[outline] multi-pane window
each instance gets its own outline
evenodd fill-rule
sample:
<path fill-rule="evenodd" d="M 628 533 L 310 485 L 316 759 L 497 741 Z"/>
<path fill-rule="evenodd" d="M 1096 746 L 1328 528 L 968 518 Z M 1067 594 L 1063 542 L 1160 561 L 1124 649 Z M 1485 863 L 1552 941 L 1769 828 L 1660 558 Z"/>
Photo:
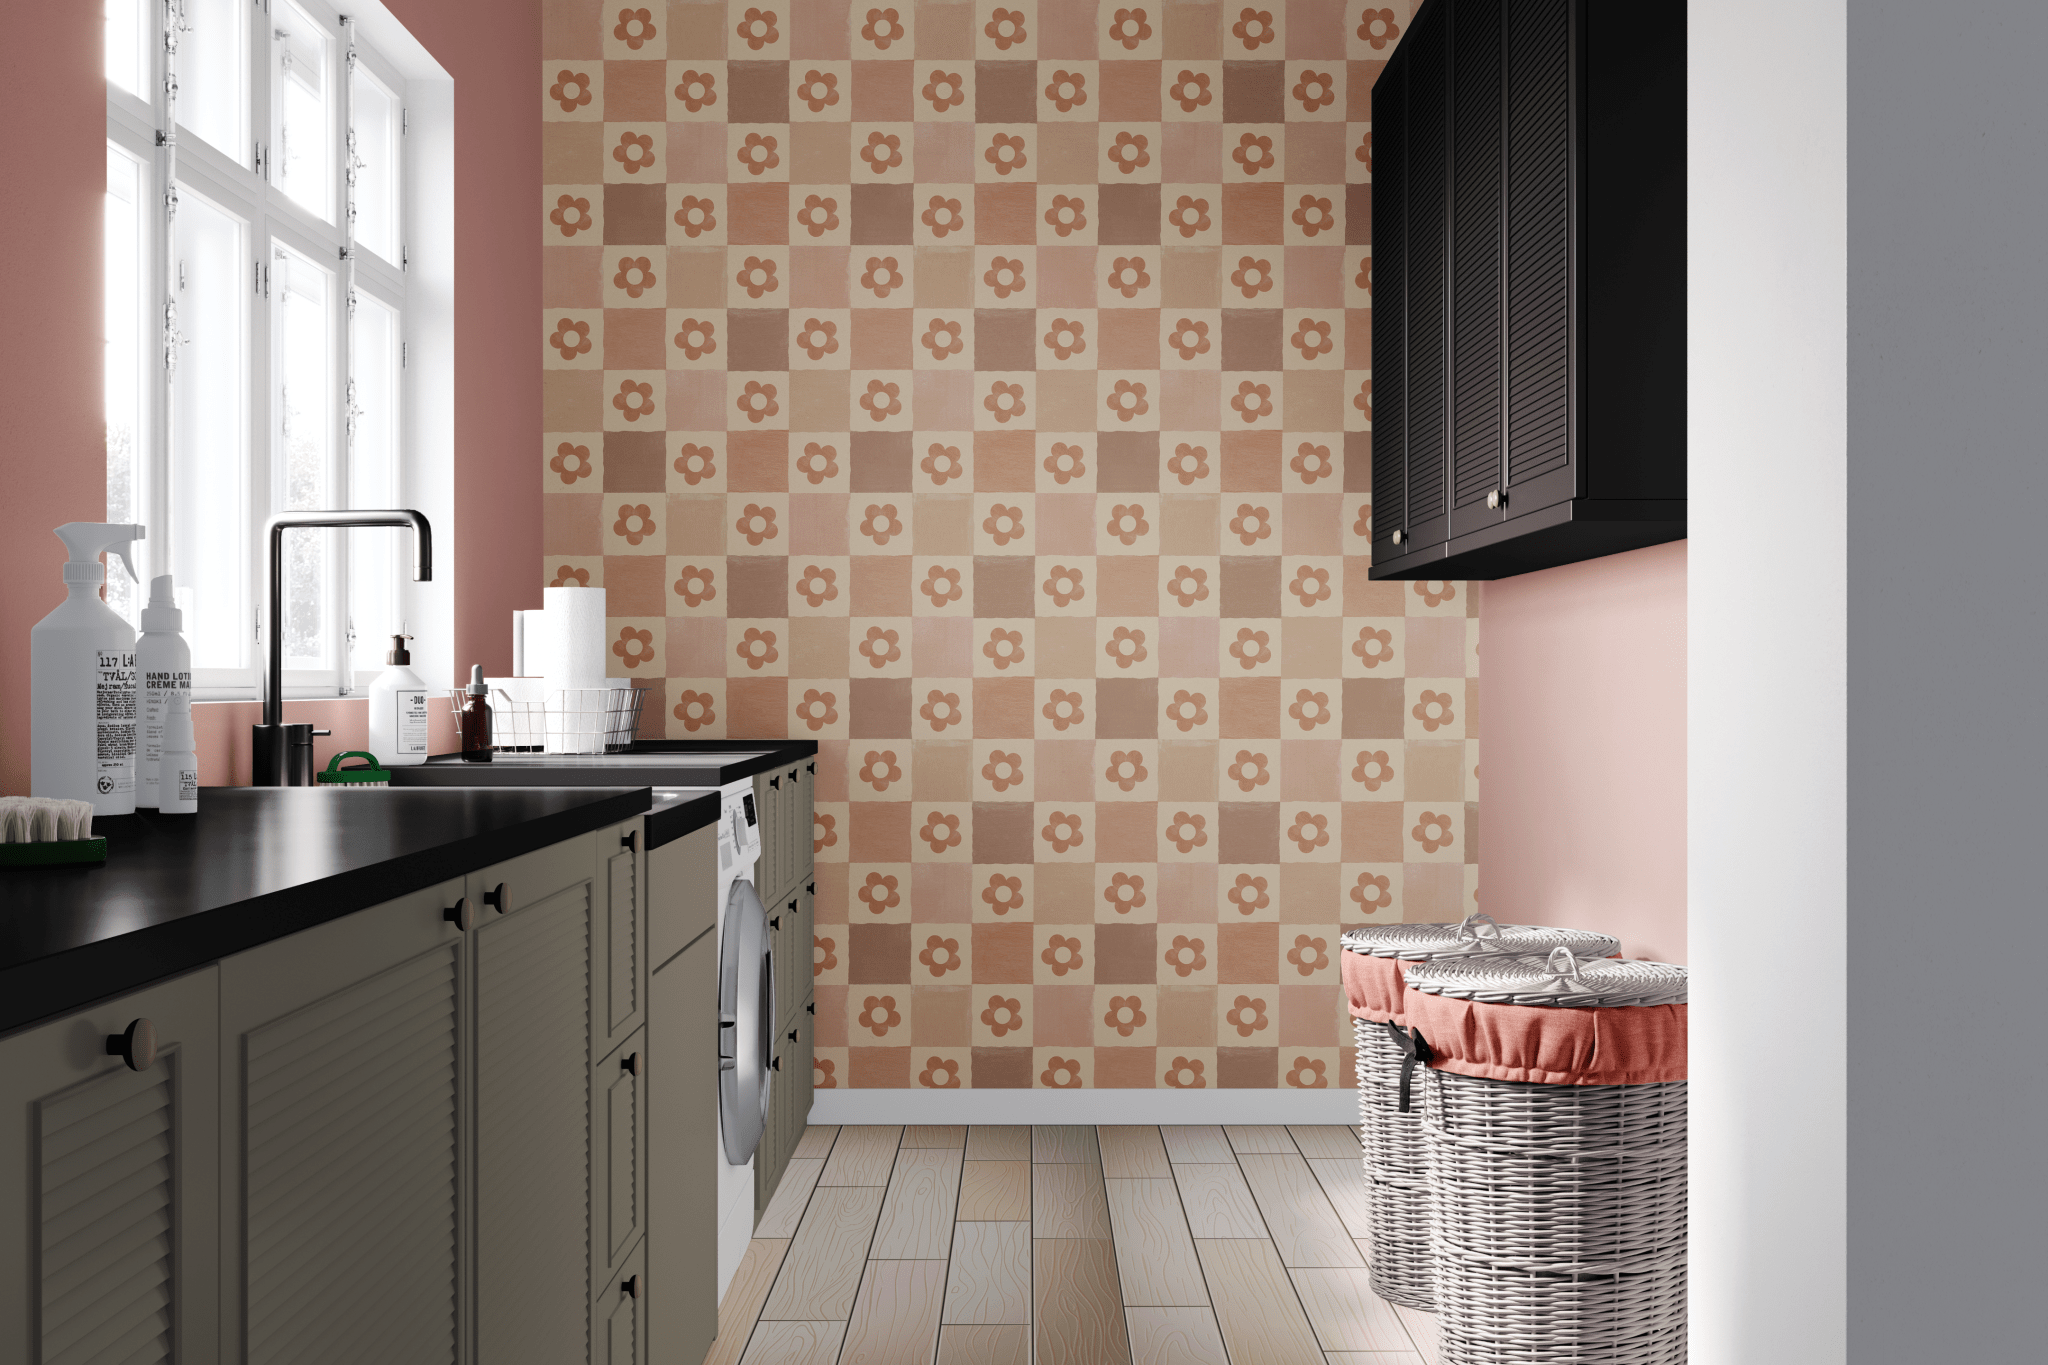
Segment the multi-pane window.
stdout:
<path fill-rule="evenodd" d="M 407 346 L 405 87 L 395 68 L 358 39 L 354 24 L 316 0 L 106 0 L 108 131 L 106 346 L 109 519 L 144 521 L 149 572 L 173 574 L 200 687 L 229 694 L 255 687 L 263 657 L 262 521 L 275 510 L 398 506 L 403 482 Z M 394 532 L 292 531 L 285 536 L 284 681 L 290 693 L 345 693 L 381 665 L 387 635 L 403 629 L 403 544 Z M 118 574 L 109 580 L 110 602 L 133 617 L 142 599 Z"/>

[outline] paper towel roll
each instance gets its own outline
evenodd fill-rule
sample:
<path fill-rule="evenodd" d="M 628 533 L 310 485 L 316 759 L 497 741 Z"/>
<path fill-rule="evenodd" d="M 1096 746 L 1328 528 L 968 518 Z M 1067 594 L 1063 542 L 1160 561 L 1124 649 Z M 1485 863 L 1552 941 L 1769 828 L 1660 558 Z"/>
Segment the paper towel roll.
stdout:
<path fill-rule="evenodd" d="M 543 676 L 555 687 L 601 680 L 606 674 L 606 594 L 603 588 L 551 587 L 544 588 L 545 614 L 538 621 L 528 616 L 526 648 L 527 676 Z"/>

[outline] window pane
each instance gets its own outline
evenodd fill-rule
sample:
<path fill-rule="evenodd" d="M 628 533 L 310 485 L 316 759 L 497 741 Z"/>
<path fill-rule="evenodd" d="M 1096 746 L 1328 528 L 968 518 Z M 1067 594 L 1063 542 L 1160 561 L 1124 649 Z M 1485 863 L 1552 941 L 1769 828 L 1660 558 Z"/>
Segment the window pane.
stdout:
<path fill-rule="evenodd" d="M 354 72 L 351 89 L 353 125 L 355 233 L 358 243 L 394 265 L 399 260 L 400 110 L 397 98 L 359 64 Z"/>
<path fill-rule="evenodd" d="M 139 99 L 150 100 L 148 89 L 151 13 L 148 0 L 105 0 L 106 12 L 105 37 L 106 75 L 108 80 Z"/>
<path fill-rule="evenodd" d="M 148 318 L 145 207 L 148 171 L 139 159 L 109 144 L 105 209 L 104 352 L 107 486 L 107 520 L 118 523 L 142 520 L 145 503 L 142 479 L 151 432 L 147 385 L 151 374 Z M 107 582 L 107 598 L 114 609 L 132 622 L 138 621 L 135 587 L 117 565 Z"/>
<path fill-rule="evenodd" d="M 174 291 L 183 338 L 172 388 L 168 538 L 171 568 L 185 614 L 184 627 L 196 669 L 245 668 L 253 621 L 245 589 L 243 552 L 251 535 L 248 498 L 249 306 L 254 294 L 244 222 L 181 184 L 174 228 Z"/>
<path fill-rule="evenodd" d="M 180 124 L 238 163 L 247 167 L 252 151 L 247 111 L 249 6 L 246 0 L 185 0 L 189 28 L 182 36 L 177 57 L 179 81 L 178 112 Z"/>
<path fill-rule="evenodd" d="M 380 301 L 359 291 L 352 329 L 353 433 L 350 448 L 350 507 L 389 509 L 399 505 L 398 463 L 399 439 L 399 315 Z M 386 529 L 362 529 L 350 532 L 350 623 L 356 635 L 352 667 L 359 670 L 381 671 L 392 634 L 400 632 L 397 566 L 404 532 Z"/>
<path fill-rule="evenodd" d="M 335 45 L 330 35 L 294 4 L 281 3 L 274 10 L 274 45 L 277 65 L 273 70 L 273 172 L 275 183 L 297 203 L 324 220 L 332 221 L 333 63 Z"/>
<path fill-rule="evenodd" d="M 334 358 L 332 350 L 334 287 L 333 274 L 292 250 L 278 245 L 274 251 L 273 297 L 274 301 L 276 452 L 272 474 L 273 505 L 284 510 L 334 507 Z M 335 532 L 295 531 L 285 535 L 285 614 L 282 637 L 286 668 L 326 669 L 335 667 L 326 621 Z"/>

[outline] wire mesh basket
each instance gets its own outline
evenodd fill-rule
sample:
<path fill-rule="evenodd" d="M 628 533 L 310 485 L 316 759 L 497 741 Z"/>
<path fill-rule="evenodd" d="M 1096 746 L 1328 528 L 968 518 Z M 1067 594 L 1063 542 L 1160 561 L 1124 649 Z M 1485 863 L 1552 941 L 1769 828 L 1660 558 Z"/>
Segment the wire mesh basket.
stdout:
<path fill-rule="evenodd" d="M 501 687 L 491 692 L 493 750 L 500 752 L 539 752 L 569 754 L 599 754 L 625 751 L 635 738 L 648 688 L 592 686 L 551 689 L 540 701 L 514 699 Z M 466 691 L 458 688 L 450 693 L 453 710 L 459 716 L 468 700 Z"/>

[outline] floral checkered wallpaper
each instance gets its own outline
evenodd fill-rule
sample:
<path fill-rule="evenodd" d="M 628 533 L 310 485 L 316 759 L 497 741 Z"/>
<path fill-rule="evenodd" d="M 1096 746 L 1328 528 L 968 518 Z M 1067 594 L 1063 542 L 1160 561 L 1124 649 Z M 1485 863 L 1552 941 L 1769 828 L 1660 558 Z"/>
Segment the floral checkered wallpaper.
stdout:
<path fill-rule="evenodd" d="M 1335 956 L 1346 923 L 1454 917 L 1477 899 L 1477 608 L 1471 584 L 1369 582 L 1371 84 L 1409 17 L 1408 0 L 1121 7 L 1091 0 L 887 6 L 841 0 L 653 6 L 546 0 L 544 116 L 545 581 L 607 588 L 614 672 L 644 681 L 650 730 L 680 737 L 801 735 L 818 739 L 817 1084 L 868 1087 L 1342 1087 L 1350 1061 Z"/>

